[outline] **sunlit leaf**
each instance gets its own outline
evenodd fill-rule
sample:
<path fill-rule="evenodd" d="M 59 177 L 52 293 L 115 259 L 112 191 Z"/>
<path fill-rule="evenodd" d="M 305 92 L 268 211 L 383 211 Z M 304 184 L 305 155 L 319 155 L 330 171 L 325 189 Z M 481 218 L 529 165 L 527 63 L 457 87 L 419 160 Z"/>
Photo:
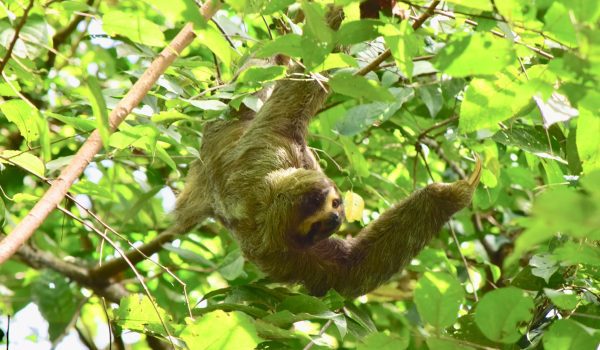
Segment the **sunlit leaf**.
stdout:
<path fill-rule="evenodd" d="M 474 33 L 470 35 L 457 35 L 440 53 L 436 58 L 435 65 L 439 70 L 456 77 L 462 76 L 481 75 L 493 75 L 499 72 L 507 66 L 516 62 L 516 56 L 513 50 L 512 44 L 506 40 L 498 40 L 488 33 Z"/>
<path fill-rule="evenodd" d="M 344 197 L 344 210 L 346 218 L 348 222 L 358 221 L 362 219 L 362 215 L 364 208 L 364 201 L 361 196 L 351 191 L 347 191 Z"/>
<path fill-rule="evenodd" d="M 163 32 L 159 26 L 137 13 L 129 13 L 117 10 L 113 10 L 104 14 L 102 18 L 103 28 L 109 35 L 113 36 L 118 35 L 123 36 L 133 41 L 144 45 L 161 47 L 165 45 Z"/>
<path fill-rule="evenodd" d="M 45 171 L 45 167 L 43 162 L 39 158 L 32 154 L 28 152 L 23 152 L 11 150 L 0 151 L 0 163 L 9 164 L 15 164 L 29 172 L 40 176 L 44 176 Z"/>
<path fill-rule="evenodd" d="M 334 91 L 355 98 L 364 98 L 375 101 L 395 101 L 394 95 L 391 94 L 389 90 L 384 88 L 375 82 L 360 76 L 356 76 L 346 73 L 335 74 L 330 80 L 329 84 Z"/>

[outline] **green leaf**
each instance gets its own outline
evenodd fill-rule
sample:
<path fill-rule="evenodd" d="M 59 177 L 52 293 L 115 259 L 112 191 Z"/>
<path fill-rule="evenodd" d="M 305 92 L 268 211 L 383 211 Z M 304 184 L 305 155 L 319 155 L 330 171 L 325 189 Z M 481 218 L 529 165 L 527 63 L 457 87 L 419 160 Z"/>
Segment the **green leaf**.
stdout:
<path fill-rule="evenodd" d="M 357 67 L 359 66 L 355 58 L 351 56 L 344 53 L 332 53 L 327 55 L 325 59 L 322 64 L 315 68 L 315 70 L 320 72 L 325 71 L 336 68 Z"/>
<path fill-rule="evenodd" d="M 232 59 L 232 50 L 227 40 L 223 36 L 219 30 L 214 27 L 212 23 L 204 27 L 195 31 L 197 37 L 196 40 L 200 43 L 205 46 L 213 52 L 225 65 L 229 65 Z"/>
<path fill-rule="evenodd" d="M 392 88 L 390 90 L 397 100 L 393 103 L 375 102 L 356 106 L 348 110 L 343 118 L 338 121 L 336 125 L 336 130 L 342 135 L 349 136 L 357 134 L 371 127 L 376 122 L 381 123 L 386 121 L 400 109 L 403 104 L 414 97 L 414 91 L 410 88 Z"/>
<path fill-rule="evenodd" d="M 216 267 L 215 263 L 205 258 L 201 255 L 197 253 L 187 249 L 176 247 L 171 244 L 164 244 L 163 246 L 165 250 L 169 251 L 175 254 L 184 261 L 191 264 L 196 266 L 200 266 L 210 268 Z"/>
<path fill-rule="evenodd" d="M 237 249 L 228 253 L 224 260 L 219 268 L 219 271 L 224 278 L 228 280 L 233 280 L 239 277 L 244 277 L 247 275 L 244 271 L 244 263 L 245 261 L 239 249 Z"/>
<path fill-rule="evenodd" d="M 310 38 L 317 42 L 332 45 L 333 41 L 333 31 L 328 25 L 325 19 L 325 12 L 318 3 L 303 1 L 302 4 L 302 9 L 306 18 L 305 24 L 303 30 L 303 35 L 308 38 Z"/>
<path fill-rule="evenodd" d="M 419 279 L 415 288 L 415 295 L 414 299 L 419 313 L 423 320 L 438 329 L 442 329 L 452 325 L 456 321 L 460 307 L 464 300 L 464 290 L 456 278 L 445 273 L 439 272 L 425 272 L 423 276 Z"/>
<path fill-rule="evenodd" d="M 227 108 L 226 104 L 218 100 L 213 100 L 206 99 L 202 100 L 186 100 L 184 101 L 188 102 L 195 107 L 199 108 L 203 110 L 214 111 L 219 111 L 223 110 Z"/>
<path fill-rule="evenodd" d="M 20 133 L 27 142 L 30 142 L 38 140 L 40 135 L 39 126 L 37 119 L 40 118 L 38 110 L 26 103 L 26 101 L 14 99 L 15 100 L 10 100 L 0 104 L 0 110 L 8 120 L 16 125 Z"/>
<path fill-rule="evenodd" d="M 409 337 L 400 337 L 393 334 L 388 335 L 381 332 L 376 332 L 378 333 L 373 333 L 364 338 L 360 344 L 359 342 L 357 349 L 360 350 L 400 350 L 405 349 L 408 347 L 410 339 Z"/>
<path fill-rule="evenodd" d="M 593 350 L 597 349 L 598 339 L 594 339 L 594 337 L 577 322 L 567 319 L 562 319 L 554 322 L 550 327 L 548 331 L 544 334 L 542 339 L 545 349 L 576 350 Z"/>
<path fill-rule="evenodd" d="M 449 43 L 437 56 L 434 62 L 435 67 L 441 71 L 455 77 L 460 77 L 476 75 L 493 75 L 499 72 L 508 65 L 516 63 L 516 56 L 511 42 L 493 37 L 492 34 L 486 33 L 476 32 L 470 35 L 457 35 L 453 36 Z"/>
<path fill-rule="evenodd" d="M 421 87 L 417 90 L 419 94 L 420 98 L 426 106 L 428 110 L 431 117 L 435 118 L 443 106 L 444 100 L 443 101 L 442 91 L 439 85 L 428 85 Z"/>
<path fill-rule="evenodd" d="M 0 163 L 9 164 L 13 163 L 31 173 L 43 177 L 45 173 L 45 167 L 43 162 L 39 158 L 28 152 L 24 152 L 11 150 L 5 150 L 0 152 Z"/>
<path fill-rule="evenodd" d="M 97 78 L 93 76 L 88 76 L 87 80 L 88 94 L 94 115 L 96 119 L 98 129 L 104 146 L 106 147 L 109 143 L 111 128 L 109 124 L 109 117 L 105 101 Z"/>
<path fill-rule="evenodd" d="M 38 306 L 45 320 L 48 321 L 48 331 L 51 341 L 55 341 L 61 337 L 66 332 L 77 315 L 82 297 L 78 290 L 71 287 L 69 281 L 64 277 L 54 272 L 48 271 L 47 271 L 34 280 L 31 297 Z"/>
<path fill-rule="evenodd" d="M 553 253 L 562 263 L 571 265 L 582 264 L 600 267 L 600 253 L 597 247 L 583 243 L 576 243 L 571 241 L 566 243 L 562 246 L 557 248 Z"/>
<path fill-rule="evenodd" d="M 139 294 L 135 294 L 122 298 L 120 301 L 119 307 L 113 311 L 114 322 L 122 328 L 140 332 L 152 332 L 158 334 L 166 334 L 163 324 L 170 328 L 169 332 L 173 332 L 176 324 L 172 322 L 172 318 L 166 311 L 159 307 L 153 305 L 153 303 L 147 296 Z"/>
<path fill-rule="evenodd" d="M 363 19 L 359 20 L 344 22 L 335 34 L 337 43 L 343 45 L 349 45 L 372 40 L 379 36 L 379 27 L 384 25 L 381 21 L 372 19 Z"/>
<path fill-rule="evenodd" d="M 294 314 L 307 313 L 313 315 L 327 314 L 331 312 L 325 303 L 319 299 L 314 297 L 302 294 L 290 296 L 283 300 L 278 306 L 278 311 L 287 310 Z"/>
<path fill-rule="evenodd" d="M 522 336 L 518 328 L 525 325 L 531 320 L 534 304 L 532 300 L 526 293 L 519 289 L 512 287 L 507 287 L 494 290 L 484 295 L 478 304 L 475 310 L 475 322 L 484 335 L 491 340 L 497 342 L 507 344 L 515 343 Z"/>
<path fill-rule="evenodd" d="M 374 81 L 365 78 L 361 76 L 355 76 L 348 73 L 344 72 L 335 75 L 330 79 L 329 84 L 335 92 L 355 98 L 366 98 L 373 101 L 394 101 L 395 99 L 388 89 L 382 87 Z"/>
<path fill-rule="evenodd" d="M 52 46 L 50 33 L 47 31 L 50 27 L 45 18 L 37 14 L 31 14 L 27 19 L 19 33 L 19 38 L 17 39 L 13 48 L 12 54 L 19 58 L 25 58 L 33 60 L 47 53 L 47 48 Z M 15 26 L 12 20 L 8 21 L 5 16 L 0 16 L 4 18 L 0 23 L 0 47 L 8 48 L 15 35 Z"/>
<path fill-rule="evenodd" d="M 43 113 L 48 117 L 58 120 L 68 125 L 72 126 L 76 129 L 83 131 L 92 131 L 96 129 L 96 124 L 93 120 L 87 119 L 83 119 L 80 117 L 73 117 L 65 116 L 47 111 Z"/>
<path fill-rule="evenodd" d="M 580 109 L 580 115 L 577 122 L 577 132 L 576 137 L 577 149 L 581 160 L 584 173 L 588 173 L 596 169 L 600 169 L 600 142 L 598 142 L 598 135 L 600 135 L 600 117 L 598 113 L 600 110 L 600 93 L 593 92 L 587 96 L 582 102 L 583 108 Z"/>
<path fill-rule="evenodd" d="M 284 77 L 286 71 L 285 67 L 281 66 L 270 66 L 268 67 L 250 67 L 241 72 L 238 78 L 238 82 L 247 84 L 253 87 L 258 87 L 262 86 L 262 83 L 275 80 Z"/>
<path fill-rule="evenodd" d="M 567 161 L 560 157 L 560 141 L 541 126 L 533 126 L 514 124 L 510 128 L 499 131 L 493 136 L 493 140 L 505 145 L 518 147 L 520 149 L 534 154 L 540 157 L 550 159 L 556 160 L 566 165 Z"/>
<path fill-rule="evenodd" d="M 148 4 L 157 9 L 168 19 L 173 23 L 184 22 L 192 22 L 198 26 L 203 25 L 206 21 L 198 10 L 197 5 L 193 0 L 163 1 L 165 0 L 143 0 Z"/>
<path fill-rule="evenodd" d="M 103 30 L 111 36 L 119 35 L 127 38 L 134 42 L 150 46 L 156 46 L 160 47 L 165 46 L 164 35 L 162 29 L 157 25 L 144 17 L 138 12 L 124 12 L 121 10 L 114 10 L 104 14 L 102 18 Z"/>
<path fill-rule="evenodd" d="M 544 17 L 544 26 L 543 31 L 551 33 L 558 40 L 567 45 L 576 46 L 577 42 L 576 32 L 569 13 L 569 8 L 568 10 L 562 2 L 553 2 Z"/>
<path fill-rule="evenodd" d="M 482 11 L 492 11 L 493 9 L 493 4 L 486 0 L 450 0 L 447 2 L 452 3 L 458 5 L 458 7 L 463 7 L 471 10 L 471 11 L 475 10 Z"/>
<path fill-rule="evenodd" d="M 353 171 L 360 177 L 367 177 L 370 175 L 369 166 L 368 162 L 358 148 L 354 143 L 351 138 L 342 136 L 339 140 L 350 163 Z"/>
<path fill-rule="evenodd" d="M 553 274 L 559 269 L 558 262 L 555 257 L 551 254 L 541 254 L 536 254 L 530 259 L 529 264 L 532 268 L 531 271 L 533 275 L 539 277 L 543 279 L 548 283 Z"/>
<path fill-rule="evenodd" d="M 295 34 L 288 34 L 283 36 L 279 37 L 263 46 L 262 48 L 257 51 L 256 56 L 259 58 L 263 58 L 273 56 L 277 54 L 281 54 L 293 57 L 300 57 L 303 55 L 302 40 L 302 36 Z"/>
<path fill-rule="evenodd" d="M 170 123 L 181 120 L 191 120 L 192 118 L 187 115 L 182 113 L 175 110 L 169 110 L 165 111 L 162 111 L 152 116 L 151 119 L 154 123 Z"/>
<path fill-rule="evenodd" d="M 187 325 L 180 336 L 187 344 L 190 349 L 199 350 L 244 349 L 254 349 L 261 340 L 251 318 L 242 312 L 237 311 L 226 313 L 222 311 L 215 311 L 198 318 L 193 322 L 187 319 Z"/>
<path fill-rule="evenodd" d="M 544 288 L 544 292 L 548 298 L 550 298 L 553 304 L 560 308 L 564 310 L 572 310 L 576 308 L 579 300 L 576 294 L 566 294 L 565 291 L 559 291 L 547 288 Z"/>
<path fill-rule="evenodd" d="M 386 28 L 393 27 L 395 30 L 389 34 L 390 30 L 386 30 L 386 35 L 384 35 L 384 39 L 394 58 L 397 66 L 406 77 L 410 79 L 413 74 L 413 58 L 418 52 L 419 43 L 415 37 L 413 29 L 408 21 L 402 21 L 397 29 L 395 26 L 388 25 Z"/>
<path fill-rule="evenodd" d="M 513 77 L 506 74 L 501 74 L 490 80 L 476 78 L 472 80 L 466 91 L 463 103 L 461 105 L 459 127 L 462 132 L 471 132 L 486 128 L 493 130 L 499 130 L 498 123 L 506 120 L 514 116 L 531 102 L 531 97 L 533 92 L 528 85 L 521 83 Z"/>

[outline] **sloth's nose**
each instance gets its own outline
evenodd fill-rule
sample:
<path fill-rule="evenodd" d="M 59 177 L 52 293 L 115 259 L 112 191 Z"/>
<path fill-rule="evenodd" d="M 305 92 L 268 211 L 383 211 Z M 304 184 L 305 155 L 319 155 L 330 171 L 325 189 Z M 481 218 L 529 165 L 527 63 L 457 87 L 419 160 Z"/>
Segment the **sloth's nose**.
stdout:
<path fill-rule="evenodd" d="M 328 221 L 333 224 L 337 224 L 341 223 L 341 219 L 338 213 L 337 212 L 334 212 L 330 213 L 329 219 Z"/>

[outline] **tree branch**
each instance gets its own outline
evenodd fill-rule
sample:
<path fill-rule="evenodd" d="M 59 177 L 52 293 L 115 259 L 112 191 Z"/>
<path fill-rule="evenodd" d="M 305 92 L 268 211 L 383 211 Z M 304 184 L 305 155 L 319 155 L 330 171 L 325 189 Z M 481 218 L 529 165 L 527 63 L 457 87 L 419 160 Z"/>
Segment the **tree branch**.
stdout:
<path fill-rule="evenodd" d="M 102 147 L 102 143 L 99 131 L 95 130 L 79 150 L 71 162 L 52 183 L 49 189 L 28 214 L 7 237 L 0 242 L 0 264 L 9 259 L 29 238 L 64 197 L 72 184 L 76 180 Z M 153 62 L 111 113 L 109 122 L 111 130 L 115 130 L 125 118 L 141 101 L 157 80 L 186 47 L 192 42 L 195 36 L 191 24 L 187 24 Z M 202 6 L 203 16 L 208 19 L 217 11 L 218 7 L 213 1 L 209 1 Z"/>
<path fill-rule="evenodd" d="M 0 73 L 2 73 L 6 65 L 11 57 L 14 47 L 19 37 L 20 32 L 24 26 L 28 17 L 29 13 L 33 6 L 35 0 L 30 0 L 29 5 L 25 9 L 20 21 L 15 29 L 15 33 L 13 38 L 4 57 L 0 63 Z"/>
<path fill-rule="evenodd" d="M 72 263 L 67 262 L 47 252 L 38 250 L 28 245 L 22 245 L 15 254 L 25 263 L 35 269 L 43 269 L 47 268 L 51 269 L 89 289 L 93 290 L 95 294 L 104 297 L 112 302 L 117 303 L 122 298 L 129 294 L 120 284 L 114 283 L 109 285 L 104 281 L 94 280 L 90 275 L 88 269 Z"/>
<path fill-rule="evenodd" d="M 391 49 L 387 49 L 371 62 L 367 65 L 355 73 L 354 75 L 363 76 L 370 72 L 374 70 L 384 61 L 391 56 Z M 428 8 L 412 25 L 413 31 L 421 27 L 427 19 L 433 15 L 435 9 L 440 2 L 436 0 L 432 2 Z"/>

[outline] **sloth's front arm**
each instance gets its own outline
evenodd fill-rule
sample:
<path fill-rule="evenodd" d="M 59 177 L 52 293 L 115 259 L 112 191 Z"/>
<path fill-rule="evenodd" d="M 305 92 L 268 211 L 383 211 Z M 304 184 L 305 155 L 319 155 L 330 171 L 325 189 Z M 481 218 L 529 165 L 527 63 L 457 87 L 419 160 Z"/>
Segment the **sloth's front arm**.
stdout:
<path fill-rule="evenodd" d="M 433 184 L 413 193 L 407 198 L 386 211 L 376 220 L 366 227 L 354 238 L 344 240 L 335 238 L 324 239 L 306 250 L 295 250 L 273 255 L 272 259 L 280 261 L 271 261 L 269 274 L 276 279 L 304 284 L 314 295 L 321 295 L 332 288 L 347 297 L 355 297 L 369 292 L 387 280 L 411 261 L 430 239 L 434 237 L 453 214 L 468 205 L 479 179 L 480 165 L 478 160 L 475 172 L 468 181 L 463 180 L 450 184 Z"/>

